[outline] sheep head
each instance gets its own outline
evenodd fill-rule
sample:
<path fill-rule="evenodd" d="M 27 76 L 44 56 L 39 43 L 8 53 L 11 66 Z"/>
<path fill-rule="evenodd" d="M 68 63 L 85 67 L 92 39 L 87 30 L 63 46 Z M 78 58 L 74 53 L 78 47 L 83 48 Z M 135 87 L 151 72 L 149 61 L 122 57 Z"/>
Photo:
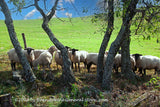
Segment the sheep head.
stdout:
<path fill-rule="evenodd" d="M 32 50 L 35 50 L 33 48 L 29 47 L 24 49 L 25 50 L 27 50 L 28 56 L 30 54 Z"/>
<path fill-rule="evenodd" d="M 78 49 L 74 49 L 73 47 L 72 51 L 72 55 L 74 55 L 77 50 L 78 52 Z"/>
<path fill-rule="evenodd" d="M 48 50 L 52 55 L 54 51 L 58 51 L 57 50 L 56 46 L 51 46 Z"/>
<path fill-rule="evenodd" d="M 142 54 L 132 54 L 134 55 L 131 55 L 135 57 L 135 61 L 137 61 L 140 56 L 142 56 Z"/>

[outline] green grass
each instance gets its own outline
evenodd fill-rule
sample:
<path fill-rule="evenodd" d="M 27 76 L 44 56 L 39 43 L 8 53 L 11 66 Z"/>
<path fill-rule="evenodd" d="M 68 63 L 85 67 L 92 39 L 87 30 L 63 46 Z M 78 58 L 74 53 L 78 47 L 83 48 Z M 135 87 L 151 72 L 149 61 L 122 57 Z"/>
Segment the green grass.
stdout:
<path fill-rule="evenodd" d="M 64 22 L 61 21 L 57 19 L 52 19 L 49 25 L 54 34 L 60 42 L 66 46 L 66 45 L 72 47 L 72 48 L 76 48 L 80 50 L 85 50 L 89 52 L 98 52 L 103 38 L 103 34 L 99 32 L 98 33 L 94 33 L 99 27 L 94 24 L 91 23 L 90 18 L 83 18 L 83 21 L 79 18 L 73 18 L 72 20 L 72 24 L 67 18 L 63 18 Z M 24 47 L 24 46 L 22 38 L 21 33 L 25 33 L 28 47 L 32 47 L 36 49 L 46 49 L 53 45 L 48 36 L 43 30 L 41 27 L 42 22 L 41 18 L 36 20 L 18 20 L 14 21 L 14 25 L 16 33 L 17 33 L 17 37 L 22 47 Z M 156 38 L 151 38 L 151 40 L 144 40 L 140 37 L 132 35 L 130 48 L 131 54 L 136 53 L 141 53 L 145 55 L 152 55 L 160 57 L 160 44 L 156 43 Z M 6 26 L 3 20 L 0 20 L 0 38 L 1 36 L 0 43 L 0 55 L 2 54 L 6 54 L 7 51 L 13 47 L 8 34 Z M 110 46 L 110 45 L 114 40 L 116 37 L 119 31 L 121 24 L 121 20 L 117 18 L 115 21 L 114 26 L 114 31 L 113 31 L 111 39 L 107 48 L 108 50 Z"/>

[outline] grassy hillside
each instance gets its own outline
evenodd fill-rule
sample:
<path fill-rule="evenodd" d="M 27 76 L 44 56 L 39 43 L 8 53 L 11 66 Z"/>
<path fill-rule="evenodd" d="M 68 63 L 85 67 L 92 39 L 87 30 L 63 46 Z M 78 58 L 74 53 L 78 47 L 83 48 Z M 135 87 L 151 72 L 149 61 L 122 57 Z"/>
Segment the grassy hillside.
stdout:
<path fill-rule="evenodd" d="M 20 107 L 33 107 L 37 106 L 60 107 L 65 107 L 63 106 L 72 107 L 87 107 L 91 104 L 95 104 L 99 105 L 115 107 L 122 106 L 120 107 L 129 106 L 133 106 L 132 104 L 136 102 L 138 106 L 148 106 L 152 105 L 159 106 L 160 102 L 158 96 L 160 96 L 160 93 L 158 93 L 160 90 L 160 79 L 157 75 L 153 75 L 155 70 L 147 70 L 147 76 L 140 77 L 139 81 L 136 85 L 129 82 L 129 81 L 114 73 L 112 75 L 113 92 L 110 94 L 101 89 L 101 84 L 97 82 L 96 70 L 96 66 L 91 66 L 91 72 L 87 74 L 87 69 L 83 68 L 83 64 L 81 67 L 81 73 L 77 72 L 73 68 L 73 72 L 78 84 L 72 84 L 72 86 L 67 86 L 61 77 L 62 73 L 62 69 L 57 70 L 55 62 L 51 65 L 52 70 L 50 71 L 46 69 L 45 75 L 41 70 L 33 71 L 37 79 L 33 84 L 22 81 L 20 84 L 15 82 L 13 78 L 9 60 L 6 52 L 13 47 L 8 34 L 4 21 L 0 20 L 0 80 L 0 96 L 9 92 L 12 96 L 12 101 L 15 106 Z M 82 20 L 79 18 L 73 18 L 72 23 L 67 19 L 61 19 L 65 21 L 63 22 L 57 19 L 52 19 L 49 26 L 57 38 L 65 45 L 81 50 L 85 50 L 89 52 L 98 52 L 104 34 L 98 33 L 94 33 L 99 27 L 91 23 L 90 18 L 87 18 Z M 36 49 L 45 49 L 49 48 L 53 44 L 48 37 L 41 27 L 42 20 L 22 20 L 14 21 L 14 24 L 18 39 L 22 47 L 24 46 L 21 34 L 25 32 L 28 47 L 32 47 Z M 160 57 L 160 44 L 157 44 L 155 37 L 150 40 L 144 40 L 140 37 L 132 35 L 130 49 L 132 53 L 138 53 L 154 55 Z M 121 23 L 121 19 L 116 19 L 114 25 L 114 31 L 112 35 L 111 40 L 107 49 L 109 49 L 110 44 L 114 41 L 119 31 Z M 67 102 L 63 101 L 53 101 L 58 100 L 62 98 L 63 99 L 74 99 L 72 100 L 84 99 L 84 101 Z M 17 66 L 17 69 L 22 69 L 21 66 Z M 46 79 L 49 76 L 51 80 Z M 143 99 L 138 103 L 139 99 Z M 139 74 L 136 70 L 136 74 L 139 75 Z M 147 98 L 141 98 L 145 96 Z"/>
<path fill-rule="evenodd" d="M 94 24 L 91 23 L 90 18 L 83 18 L 83 21 L 79 18 L 73 18 L 71 23 L 70 20 L 65 18 L 63 22 L 57 19 L 53 19 L 50 23 L 49 26 L 57 38 L 65 45 L 69 46 L 73 48 L 76 48 L 80 50 L 86 50 L 90 52 L 98 52 L 102 41 L 103 37 L 104 34 L 98 33 L 94 33 L 99 27 Z M 27 45 L 28 47 L 32 47 L 38 49 L 46 49 L 52 45 L 53 45 L 46 34 L 41 27 L 42 22 L 41 18 L 37 20 L 22 20 L 14 21 L 14 24 L 18 39 L 22 47 L 24 46 L 22 38 L 21 33 L 25 33 L 27 41 Z M 160 57 L 160 44 L 156 44 L 156 39 L 152 38 L 151 40 L 144 40 L 140 37 L 135 37 L 137 36 L 132 35 L 130 50 L 131 50 L 131 53 L 138 53 L 154 55 Z M 9 38 L 9 37 L 4 21 L 0 20 L 0 38 L 1 36 L 0 43 L 0 54 L 6 54 L 7 50 L 8 50 L 13 47 Z M 110 45 L 111 43 L 116 37 L 119 31 L 119 28 L 121 24 L 121 20 L 116 18 L 115 23 L 114 32 L 113 32 L 111 40 L 109 44 Z M 110 47 L 106 48 L 109 49 L 109 48 Z"/>

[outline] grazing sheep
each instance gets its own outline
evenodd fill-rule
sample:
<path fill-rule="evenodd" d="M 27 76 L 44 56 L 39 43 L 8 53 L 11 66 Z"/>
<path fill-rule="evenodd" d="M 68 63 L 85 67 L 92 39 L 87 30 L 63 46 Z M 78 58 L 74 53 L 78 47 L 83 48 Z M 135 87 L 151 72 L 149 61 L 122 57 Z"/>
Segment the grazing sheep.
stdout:
<path fill-rule="evenodd" d="M 132 56 L 136 57 L 135 58 L 136 63 L 136 67 L 139 68 L 140 73 L 142 73 L 142 69 L 144 71 L 144 75 L 146 75 L 146 69 L 155 69 L 155 75 L 157 71 L 160 72 L 160 58 L 159 58 L 155 56 L 147 55 L 143 56 L 140 54 L 133 54 Z"/>
<path fill-rule="evenodd" d="M 78 63 L 79 73 L 80 71 L 80 62 L 83 62 L 85 67 L 86 67 L 86 60 L 88 53 L 87 51 L 78 51 L 78 49 L 72 49 L 71 61 L 75 64 L 76 71 L 77 69 L 76 63 Z"/>
<path fill-rule="evenodd" d="M 46 66 L 51 70 L 50 66 L 52 62 L 52 58 L 53 58 L 51 53 L 48 51 L 44 51 L 46 52 L 42 52 L 39 57 L 35 60 L 33 61 L 33 65 L 34 69 L 38 70 L 37 69 L 37 68 L 38 65 L 42 65 L 43 69 L 44 70 L 45 70 L 45 66 Z"/>
<path fill-rule="evenodd" d="M 90 68 L 92 64 L 97 65 L 98 57 L 98 53 L 88 53 L 86 60 L 87 62 L 87 66 L 88 72 L 90 72 Z M 104 55 L 103 64 L 104 65 L 107 57 L 108 56 Z"/>
<path fill-rule="evenodd" d="M 55 52 L 55 61 L 57 66 L 57 70 L 58 70 L 58 66 L 59 64 L 62 68 L 63 66 L 63 62 L 61 52 L 62 51 L 58 50 Z M 68 50 L 68 55 L 71 60 L 71 56 L 72 52 L 71 50 L 70 52 L 71 48 L 67 46 L 64 47 Z"/>
<path fill-rule="evenodd" d="M 113 68 L 115 69 L 116 73 L 118 73 L 118 68 L 121 67 L 121 54 L 118 54 L 115 56 Z M 130 55 L 131 67 L 133 71 L 134 72 L 136 64 L 134 57 L 131 56 L 133 55 Z"/>
<path fill-rule="evenodd" d="M 55 53 L 55 60 L 57 67 L 57 71 L 58 69 L 58 65 L 62 66 L 63 64 L 62 56 L 60 50 L 57 50 Z"/>
<path fill-rule="evenodd" d="M 37 59 L 40 55 L 41 53 L 49 51 L 52 55 L 52 57 L 55 50 L 56 52 L 57 48 L 54 46 L 52 46 L 47 50 L 35 49 L 34 51 L 35 59 Z"/>
<path fill-rule="evenodd" d="M 7 52 L 9 59 L 11 62 L 11 66 L 12 70 L 16 70 L 16 63 L 20 63 L 19 59 L 16 52 L 14 48 L 11 49 Z M 30 63 L 32 67 L 32 62 L 35 58 L 33 50 L 35 49 L 29 48 L 29 49 L 28 49 L 23 50 L 22 48 L 22 51 L 25 55 L 26 56 L 28 61 L 30 62 Z"/>

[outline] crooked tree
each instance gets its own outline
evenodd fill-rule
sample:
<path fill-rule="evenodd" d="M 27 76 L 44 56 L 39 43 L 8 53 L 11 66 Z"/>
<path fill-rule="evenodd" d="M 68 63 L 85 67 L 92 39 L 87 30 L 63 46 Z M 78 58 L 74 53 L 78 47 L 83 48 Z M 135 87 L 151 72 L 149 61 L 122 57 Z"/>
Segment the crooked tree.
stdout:
<path fill-rule="evenodd" d="M 107 22 L 108 20 L 108 25 L 104 36 L 103 40 L 101 44 L 101 46 L 99 50 L 98 60 L 97 69 L 97 78 L 98 82 L 102 82 L 103 72 L 103 68 L 102 64 L 103 66 L 103 61 L 106 48 L 110 39 L 110 37 L 112 33 L 114 26 L 114 0 L 108 0 L 108 17 L 107 15 L 108 19 Z M 104 4 L 106 4 L 106 1 L 104 0 Z"/>
<path fill-rule="evenodd" d="M 6 3 L 4 0 L 0 0 L 0 6 L 3 13 L 5 17 L 5 23 L 7 27 L 10 38 L 11 41 L 14 47 L 20 61 L 22 65 L 23 69 L 22 73 L 24 77 L 25 80 L 29 82 L 32 82 L 36 80 L 36 78 L 28 62 L 26 57 L 25 56 L 22 52 L 22 49 L 19 42 L 18 41 L 14 27 L 12 18 L 10 12 Z"/>
<path fill-rule="evenodd" d="M 128 35 L 125 34 L 130 27 L 132 19 L 135 16 L 136 12 L 136 6 L 138 2 L 138 0 L 128 0 L 128 2 L 124 2 L 124 4 L 126 7 L 123 17 L 123 22 L 121 26 L 121 28 L 116 39 L 111 45 L 110 49 L 109 50 L 108 56 L 106 60 L 105 65 L 103 77 L 102 84 L 102 88 L 108 90 L 106 91 L 111 91 L 112 89 L 111 77 L 113 62 L 114 58 L 120 47 L 123 42 L 123 40 L 127 38 Z M 136 77 L 134 76 L 133 75 L 130 79 L 134 81 L 136 81 Z"/>
<path fill-rule="evenodd" d="M 47 14 L 45 14 L 45 13 L 41 7 L 39 6 L 38 1 L 40 0 L 34 0 L 34 5 L 36 8 L 41 14 L 43 18 L 43 20 L 42 27 L 45 32 L 46 32 L 50 39 L 61 52 L 62 53 L 63 65 L 64 65 L 63 70 L 62 76 L 65 82 L 68 84 L 76 82 L 74 75 L 71 69 L 71 62 L 68 56 L 68 54 L 67 50 L 62 43 L 60 43 L 53 33 L 49 27 L 48 22 L 49 24 L 49 22 L 52 18 L 55 13 L 57 6 L 59 0 L 55 0 L 55 2 L 52 8 L 51 7 L 51 11 Z"/>

